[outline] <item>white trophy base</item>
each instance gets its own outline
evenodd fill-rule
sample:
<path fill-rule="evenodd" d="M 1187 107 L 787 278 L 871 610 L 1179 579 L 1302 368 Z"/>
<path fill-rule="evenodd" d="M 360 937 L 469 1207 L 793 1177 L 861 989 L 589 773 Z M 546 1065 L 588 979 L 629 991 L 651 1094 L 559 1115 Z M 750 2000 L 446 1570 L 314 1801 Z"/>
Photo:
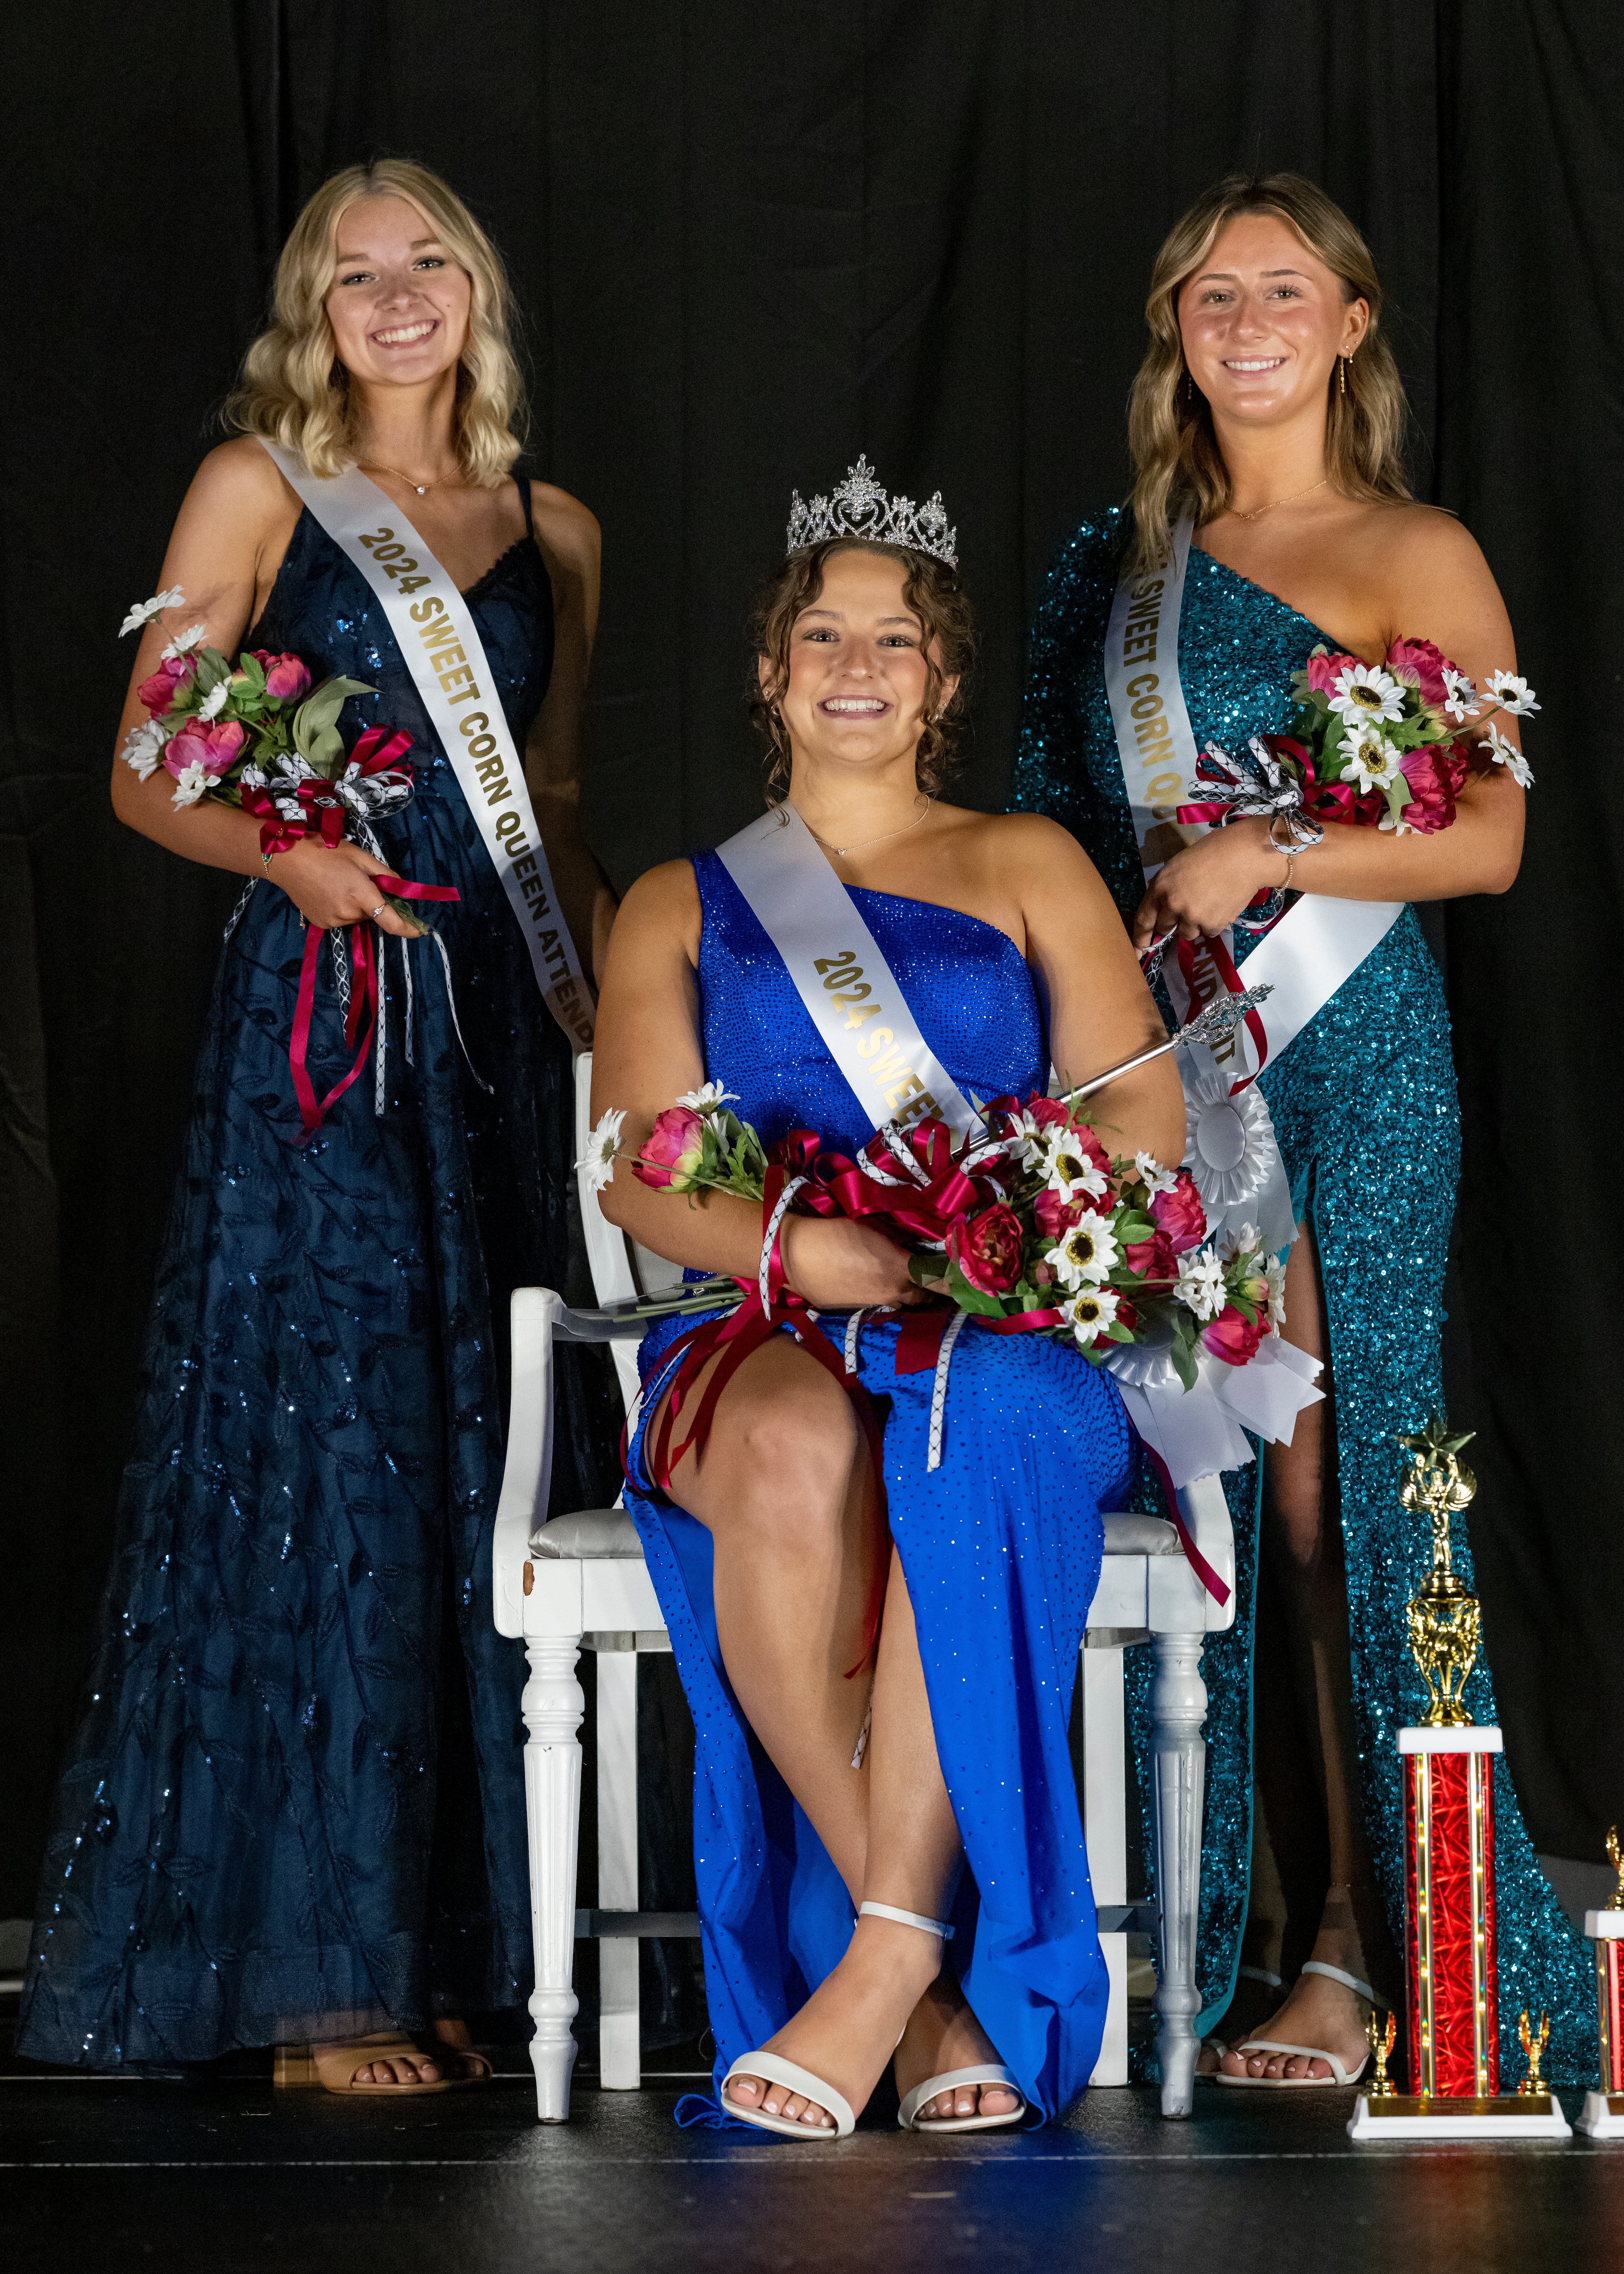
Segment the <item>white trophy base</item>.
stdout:
<path fill-rule="evenodd" d="M 1555 2096 L 1503 2096 L 1490 2099 L 1425 2099 L 1396 2095 L 1373 2097 L 1361 2093 L 1347 2128 L 1350 2137 L 1359 2142 L 1433 2138 L 1570 2138 L 1571 2131 Z M 1624 2117 L 1614 2118 L 1618 2136 L 1624 2136 Z"/>
<path fill-rule="evenodd" d="M 1597 2090 L 1587 2093 L 1583 2109 L 1575 2126 L 1576 2132 L 1603 2142 L 1624 2140 L 1624 2095 L 1606 2095 Z"/>

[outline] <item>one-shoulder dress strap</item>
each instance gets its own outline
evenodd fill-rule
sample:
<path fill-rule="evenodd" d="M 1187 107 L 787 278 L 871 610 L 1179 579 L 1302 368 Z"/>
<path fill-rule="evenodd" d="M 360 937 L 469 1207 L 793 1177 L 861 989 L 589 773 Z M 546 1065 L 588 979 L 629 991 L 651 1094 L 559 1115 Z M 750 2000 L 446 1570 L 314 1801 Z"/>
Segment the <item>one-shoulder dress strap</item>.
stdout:
<path fill-rule="evenodd" d="M 515 478 L 520 494 L 520 501 L 524 517 L 527 536 L 533 538 L 533 503 L 531 484 L 528 478 L 516 474 Z"/>

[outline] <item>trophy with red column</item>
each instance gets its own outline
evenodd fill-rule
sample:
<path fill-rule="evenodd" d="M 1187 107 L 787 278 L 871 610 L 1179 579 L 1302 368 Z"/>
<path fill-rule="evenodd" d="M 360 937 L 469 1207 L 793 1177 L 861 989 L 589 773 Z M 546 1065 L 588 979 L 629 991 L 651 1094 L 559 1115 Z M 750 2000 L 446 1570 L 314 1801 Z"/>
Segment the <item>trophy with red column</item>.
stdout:
<path fill-rule="evenodd" d="M 1412 1457 L 1401 1495 L 1405 1510 L 1429 1517 L 1432 1531 L 1432 1567 L 1408 1607 L 1409 1641 L 1430 1698 L 1422 1724 L 1396 1733 L 1405 1791 L 1407 1915 L 1406 1949 L 1410 2095 L 1374 2090 L 1360 2096 L 1349 2130 L 1355 2139 L 1405 2136 L 1570 2136 L 1560 2106 L 1539 2077 L 1538 2059 L 1516 2094 L 1500 2095 L 1494 1904 L 1493 1757 L 1503 1750 L 1500 1730 L 1473 1724 L 1462 1694 L 1480 1648 L 1480 1606 L 1453 1567 L 1449 1523 L 1475 1497 L 1475 1480 L 1458 1457 L 1470 1434 L 1451 1434 L 1435 1416 L 1422 1431 L 1398 1440 Z"/>
<path fill-rule="evenodd" d="M 1599 2090 L 1589 2092 L 1575 2128 L 1595 2139 L 1624 2140 L 1624 1861 L 1616 1826 L 1607 1834 L 1607 1853 L 1619 1878 L 1610 1906 L 1585 1914 L 1585 1933 L 1595 1944 L 1598 1997 Z"/>

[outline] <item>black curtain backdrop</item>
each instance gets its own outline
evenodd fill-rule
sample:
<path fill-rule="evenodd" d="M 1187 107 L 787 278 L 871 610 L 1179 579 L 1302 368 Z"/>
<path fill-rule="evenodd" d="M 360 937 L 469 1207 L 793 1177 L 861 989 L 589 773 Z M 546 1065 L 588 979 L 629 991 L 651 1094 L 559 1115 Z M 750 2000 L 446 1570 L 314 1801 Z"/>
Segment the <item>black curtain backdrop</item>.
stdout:
<path fill-rule="evenodd" d="M 1455 1417 L 1480 1429 L 1473 1537 L 1511 1757 L 1538 1846 L 1590 1858 L 1624 1806 L 1624 1549 L 1619 1532 L 1614 1163 L 1621 1118 L 1612 978 L 1621 830 L 1612 776 L 1624 663 L 1620 543 L 1624 180 L 1616 154 L 1624 85 L 1607 16 L 1575 0 L 171 0 L 140 11 L 84 0 L 18 19 L 7 38 L 9 412 L 4 426 L 4 757 L 0 759 L 0 1482 L 5 1507 L 0 1916 L 30 1909 L 45 1799 L 83 1668 L 200 1019 L 234 882 L 185 865 L 114 825 L 106 780 L 129 652 L 112 637 L 125 605 L 154 590 L 167 530 L 263 305 L 277 246 L 303 200 L 330 170 L 369 154 L 411 154 L 449 177 L 505 247 L 529 320 L 534 467 L 589 501 L 605 526 L 605 615 L 592 702 L 588 830 L 615 879 L 728 834 L 757 809 L 757 771 L 740 701 L 747 594 L 778 544 L 790 489 L 826 487 L 864 449 L 891 487 L 946 493 L 984 630 L 967 801 L 1001 802 L 1018 722 L 1025 631 L 1054 543 L 1126 486 L 1123 419 L 1150 258 L 1176 211 L 1226 169 L 1296 167 L 1320 179 L 1365 228 L 1384 275 L 1417 422 L 1417 488 L 1463 515 L 1500 577 L 1544 712 L 1528 738 L 1538 781 L 1522 877 L 1506 899 L 1455 904 L 1431 927 L 1448 968 L 1467 1132 L 1455 1351 Z"/>

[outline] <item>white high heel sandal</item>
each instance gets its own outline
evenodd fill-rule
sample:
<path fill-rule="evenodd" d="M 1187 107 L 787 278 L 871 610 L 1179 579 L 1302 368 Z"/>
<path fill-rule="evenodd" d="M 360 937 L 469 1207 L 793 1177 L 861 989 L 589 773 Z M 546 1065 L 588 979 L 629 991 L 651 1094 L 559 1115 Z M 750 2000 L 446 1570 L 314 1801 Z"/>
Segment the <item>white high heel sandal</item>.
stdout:
<path fill-rule="evenodd" d="M 722 2082 L 721 2102 L 727 2112 L 745 2123 L 793 2139 L 831 2142 L 849 2136 L 856 2120 L 847 2102 L 831 2085 L 799 2066 L 769 2052 L 758 2051 L 737 2059 Z M 729 2097 L 726 2087 L 740 2074 L 778 2084 L 820 2106 L 834 2120 L 833 2127 L 814 2126 L 739 2105 Z M 1002 2083 L 1014 2090 L 1006 2072 L 989 2064 L 983 2067 L 952 2072 L 929 2081 L 906 2097 L 898 2117 L 905 2128 L 926 2131 L 974 2128 L 1014 2119 L 970 2119 L 915 2124 L 914 2112 L 938 2092 L 970 2081 Z M 934 1935 L 945 1943 L 952 1935 L 951 1924 L 882 1903 L 864 1901 L 858 1915 L 878 1916 Z"/>
<path fill-rule="evenodd" d="M 1345 2088 L 1359 2082 L 1370 2058 L 1368 2052 L 1350 2072 L 1335 2054 L 1326 2049 L 1281 2041 L 1250 2038 L 1230 2049 L 1243 2058 L 1255 2053 L 1294 2055 L 1325 2062 L 1334 2073 L 1329 2077 L 1254 2077 L 1218 2071 L 1214 2081 L 1223 2086 L 1250 2089 L 1320 2089 Z M 1385 2004 L 1369 1984 L 1331 1964 L 1311 1959 L 1304 1963 L 1302 1972 L 1323 1977 L 1342 1984 L 1378 2010 L 1385 2009 Z"/>

